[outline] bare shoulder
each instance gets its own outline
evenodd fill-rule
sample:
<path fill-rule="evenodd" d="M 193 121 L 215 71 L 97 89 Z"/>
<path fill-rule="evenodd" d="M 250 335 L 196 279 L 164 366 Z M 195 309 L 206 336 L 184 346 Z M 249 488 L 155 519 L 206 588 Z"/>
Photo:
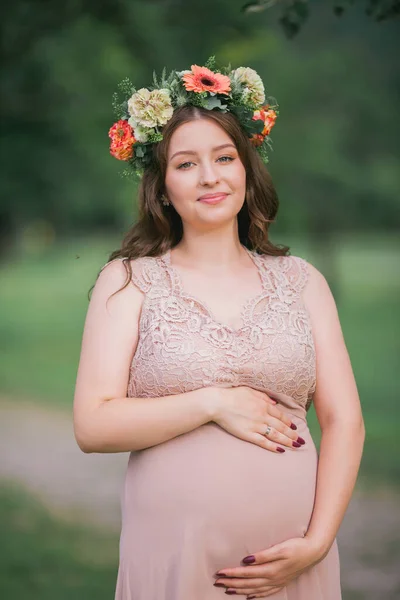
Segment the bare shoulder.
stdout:
<path fill-rule="evenodd" d="M 311 263 L 307 260 L 299 256 L 292 255 L 289 257 L 293 259 L 307 272 L 307 288 L 323 287 L 328 285 L 327 281 L 323 274 Z"/>
<path fill-rule="evenodd" d="M 143 299 L 143 293 L 137 286 L 133 285 L 132 278 L 129 274 L 123 260 L 121 259 L 116 259 L 106 264 L 101 270 L 96 281 L 92 294 L 91 303 L 106 305 L 109 309 L 112 307 L 119 311 L 125 306 L 131 310 L 140 309 Z M 138 268 L 138 262 L 141 259 L 134 259 L 130 261 L 131 268 L 133 274 Z"/>
<path fill-rule="evenodd" d="M 125 281 L 126 277 L 126 270 L 123 259 L 118 258 L 111 261 L 107 263 L 101 268 L 96 284 L 103 285 L 121 285 Z"/>

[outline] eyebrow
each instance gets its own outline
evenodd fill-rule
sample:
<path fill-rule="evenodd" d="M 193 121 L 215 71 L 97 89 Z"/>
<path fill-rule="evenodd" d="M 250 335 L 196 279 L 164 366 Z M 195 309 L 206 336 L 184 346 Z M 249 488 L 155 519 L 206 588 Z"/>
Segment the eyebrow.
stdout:
<path fill-rule="evenodd" d="M 231 143 L 226 143 L 212 148 L 212 151 L 215 151 L 220 150 L 227 147 L 232 147 L 236 149 L 235 145 Z M 184 151 L 180 151 L 175 153 L 170 159 L 171 160 L 176 156 L 181 154 L 188 155 L 194 155 L 198 154 L 194 151 L 186 150 Z"/>

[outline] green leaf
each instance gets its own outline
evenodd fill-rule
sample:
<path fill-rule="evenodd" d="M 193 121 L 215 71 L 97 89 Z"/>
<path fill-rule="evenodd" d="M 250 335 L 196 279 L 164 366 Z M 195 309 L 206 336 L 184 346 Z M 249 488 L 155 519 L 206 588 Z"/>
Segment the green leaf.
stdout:
<path fill-rule="evenodd" d="M 207 97 L 207 93 L 205 92 L 195 93 L 197 92 L 189 92 L 188 95 L 188 99 L 187 103 L 192 105 L 195 106 L 203 108 L 206 107 Z"/>
<path fill-rule="evenodd" d="M 205 102 L 204 106 L 209 110 L 217 109 L 221 109 L 223 106 L 221 101 L 218 97 L 214 96 L 209 96 L 205 101 Z"/>
<path fill-rule="evenodd" d="M 159 88 L 159 84 L 157 79 L 157 75 L 155 71 L 153 71 L 153 85 L 155 89 Z"/>
<path fill-rule="evenodd" d="M 252 120 L 247 122 L 243 124 L 243 126 L 247 133 L 253 134 L 257 134 L 262 133 L 262 132 L 264 128 L 264 123 L 262 120 L 258 119 L 259 120 Z"/>
<path fill-rule="evenodd" d="M 127 96 L 131 96 L 132 94 L 136 92 L 136 89 L 129 78 L 127 77 L 126 77 L 118 84 L 118 88 L 120 92 Z"/>
<path fill-rule="evenodd" d="M 134 150 L 135 148 L 135 156 L 139 158 L 140 158 L 144 157 L 145 153 L 143 148 L 142 145 L 136 144 Z"/>
<path fill-rule="evenodd" d="M 278 112 L 277 110 L 279 106 L 279 105 L 276 99 L 272 96 L 268 96 L 266 99 L 265 104 L 269 106 L 270 109 L 274 109 L 276 113 L 277 112 Z"/>
<path fill-rule="evenodd" d="M 153 143 L 157 143 L 163 140 L 163 135 L 159 132 L 154 132 L 154 133 L 149 135 L 148 142 L 148 143 L 152 144 Z"/>
<path fill-rule="evenodd" d="M 231 106 L 230 111 L 234 113 L 241 122 L 244 122 L 248 120 L 251 120 L 253 115 L 253 110 L 245 106 Z"/>
<path fill-rule="evenodd" d="M 231 73 L 232 69 L 231 63 L 230 63 L 226 66 L 222 66 L 220 70 L 221 74 L 227 75 L 227 76 Z"/>
<path fill-rule="evenodd" d="M 216 67 L 216 57 L 213 55 L 207 59 L 207 60 L 204 66 L 212 71 L 214 71 Z"/>

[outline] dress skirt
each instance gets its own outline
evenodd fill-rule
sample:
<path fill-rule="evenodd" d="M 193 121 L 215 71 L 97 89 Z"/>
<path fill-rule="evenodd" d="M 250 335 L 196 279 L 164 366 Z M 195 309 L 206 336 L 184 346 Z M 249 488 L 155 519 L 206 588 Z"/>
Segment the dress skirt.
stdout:
<path fill-rule="evenodd" d="M 241 559 L 290 538 L 305 536 L 312 514 L 315 494 L 318 454 L 305 419 L 293 416 L 298 433 L 307 443 L 299 449 L 285 447 L 286 453 L 275 453 L 235 437 L 212 422 L 169 441 L 130 455 L 122 496 L 122 529 L 120 541 L 120 559 L 115 600 L 220 600 L 225 597 L 225 589 L 213 586 L 216 570 L 241 566 Z M 273 600 L 341 600 L 339 556 L 336 539 L 327 556 L 287 585 L 284 589 L 270 596 Z"/>

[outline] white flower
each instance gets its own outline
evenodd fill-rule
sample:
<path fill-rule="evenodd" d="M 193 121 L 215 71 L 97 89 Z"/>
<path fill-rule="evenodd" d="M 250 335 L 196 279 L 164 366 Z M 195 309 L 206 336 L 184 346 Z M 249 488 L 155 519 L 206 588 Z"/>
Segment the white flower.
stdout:
<path fill-rule="evenodd" d="M 249 101 L 255 105 L 262 105 L 265 101 L 265 92 L 263 83 L 256 71 L 248 67 L 239 67 L 231 72 L 230 76 L 241 84 L 244 88 L 243 92 L 244 96 L 244 101 Z"/>
<path fill-rule="evenodd" d="M 145 128 L 151 128 L 165 125 L 172 116 L 173 112 L 173 108 L 171 102 L 169 90 L 165 89 L 158 89 L 151 91 L 143 87 L 128 100 L 128 111 L 136 124 Z"/>
<path fill-rule="evenodd" d="M 129 117 L 128 123 L 133 129 L 135 138 L 138 142 L 143 143 L 147 142 L 150 135 L 154 133 L 154 129 L 152 128 L 146 128 L 139 125 L 133 117 Z"/>
<path fill-rule="evenodd" d="M 251 90 L 247 87 L 246 86 L 243 90 L 242 95 L 242 99 L 244 102 L 249 101 L 251 102 Z"/>

